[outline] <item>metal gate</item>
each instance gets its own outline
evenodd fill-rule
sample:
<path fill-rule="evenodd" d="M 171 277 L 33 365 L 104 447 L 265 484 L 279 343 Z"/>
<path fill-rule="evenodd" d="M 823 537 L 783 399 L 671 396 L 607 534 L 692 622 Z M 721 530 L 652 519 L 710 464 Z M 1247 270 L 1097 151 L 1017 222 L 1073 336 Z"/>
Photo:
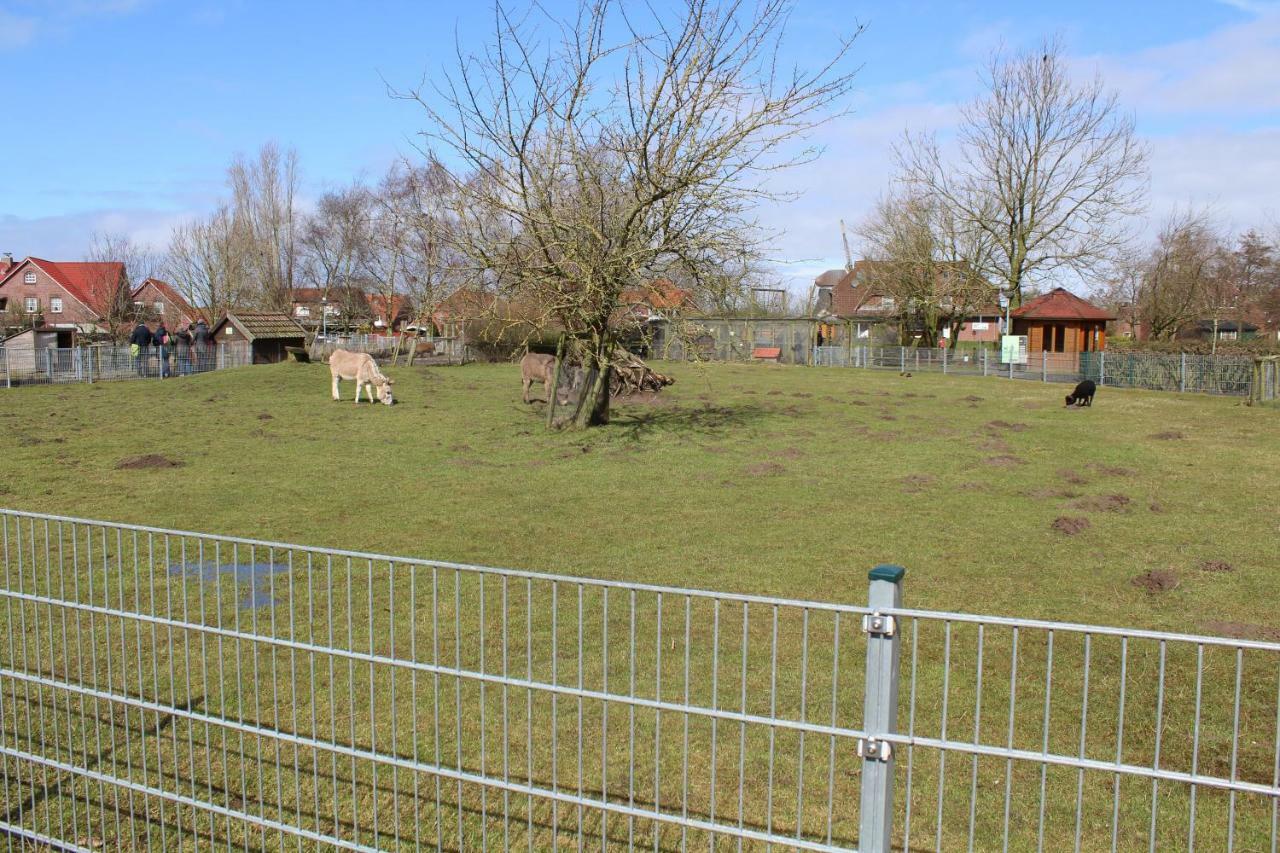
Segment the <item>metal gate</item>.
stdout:
<path fill-rule="evenodd" d="M 5 786 L 0 829 L 10 837 L 72 849 L 309 848 L 372 850 L 590 847 L 864 849 L 1028 848 L 1073 840 L 1077 848 L 1275 847 L 1280 755 L 1280 644 L 903 609 L 902 569 L 873 569 L 866 607 L 622 583 L 296 546 L 0 510 L 4 567 L 0 647 L 0 764 Z"/>

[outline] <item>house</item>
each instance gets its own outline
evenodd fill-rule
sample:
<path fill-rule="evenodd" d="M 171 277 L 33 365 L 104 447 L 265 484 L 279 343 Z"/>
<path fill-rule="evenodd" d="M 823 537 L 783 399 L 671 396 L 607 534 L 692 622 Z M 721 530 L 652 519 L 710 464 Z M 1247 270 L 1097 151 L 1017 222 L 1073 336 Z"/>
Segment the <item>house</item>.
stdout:
<path fill-rule="evenodd" d="M 286 360 L 288 347 L 304 348 L 306 341 L 306 330 L 285 313 L 249 312 L 229 312 L 212 328 L 212 336 L 215 343 L 224 344 L 247 342 L 251 348 L 253 364 L 265 364 L 276 363 Z"/>
<path fill-rule="evenodd" d="M 1219 341 L 1230 341 L 1247 340 L 1257 337 L 1259 330 L 1259 326 L 1252 322 L 1233 319 L 1220 319 L 1216 322 L 1211 318 L 1199 320 L 1189 326 L 1179 330 L 1177 337 L 1181 339 L 1190 339 L 1212 341 L 1215 337 Z"/>
<path fill-rule="evenodd" d="M 69 350 L 76 345 L 76 330 L 70 329 L 31 328 L 0 339 L 0 346 L 5 352 L 5 374 L 0 380 L 11 382 L 20 377 L 40 376 L 47 380 L 60 370 L 65 369 L 69 354 L 56 352 L 60 350 Z"/>
<path fill-rule="evenodd" d="M 1011 312 L 1012 334 L 1027 336 L 1028 352 L 1073 353 L 1105 350 L 1107 322 L 1117 319 L 1113 313 L 1058 287 L 1027 302 Z"/>
<path fill-rule="evenodd" d="M 0 311 L 31 318 L 33 326 L 55 329 L 74 330 L 89 333 L 103 330 L 106 324 L 120 317 L 128 293 L 124 263 L 118 262 L 55 262 L 30 256 L 19 263 L 6 262 L 7 269 L 0 278 Z"/>
<path fill-rule="evenodd" d="M 367 295 L 366 300 L 375 333 L 394 332 L 398 330 L 402 324 L 412 319 L 410 315 L 410 303 L 407 297 L 399 294 L 393 294 L 389 297 L 385 295 L 376 293 Z"/>
<path fill-rule="evenodd" d="M 135 316 L 139 319 L 162 321 L 169 330 L 184 328 L 200 319 L 202 315 L 185 300 L 170 284 L 155 278 L 148 278 L 132 290 L 130 297 Z"/>
<path fill-rule="evenodd" d="M 975 343 L 998 345 L 1004 322 L 1002 311 L 998 305 L 979 306 L 968 314 L 958 330 L 957 344 Z M 946 340 L 947 345 L 940 342 L 939 346 L 950 345 L 951 330 L 946 326 L 942 331 L 942 338 Z"/>
<path fill-rule="evenodd" d="M 337 325 L 352 312 L 348 310 L 349 294 L 336 288 L 329 290 L 321 288 L 295 288 L 292 293 L 291 315 L 296 322 L 307 328 L 320 327 L 323 319 L 327 318 L 327 323 Z M 356 291 L 361 304 L 363 304 L 363 294 Z"/>

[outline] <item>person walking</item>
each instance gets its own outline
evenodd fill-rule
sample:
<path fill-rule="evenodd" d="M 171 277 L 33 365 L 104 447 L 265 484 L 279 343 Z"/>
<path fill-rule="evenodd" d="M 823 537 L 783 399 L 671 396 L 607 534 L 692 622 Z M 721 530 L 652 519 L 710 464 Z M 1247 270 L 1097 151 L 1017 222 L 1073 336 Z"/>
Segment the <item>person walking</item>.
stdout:
<path fill-rule="evenodd" d="M 177 373 L 181 376 L 191 375 L 192 369 L 192 336 L 190 330 L 194 328 L 194 324 L 189 323 L 186 328 L 180 328 L 174 336 L 174 350 Z"/>
<path fill-rule="evenodd" d="M 196 322 L 192 335 L 196 366 L 196 372 L 202 372 L 211 368 L 212 347 L 212 336 L 205 320 L 201 318 Z"/>
<path fill-rule="evenodd" d="M 168 378 L 172 375 L 169 360 L 172 347 L 171 337 L 162 318 L 153 334 L 153 340 L 159 351 L 160 373 L 161 378 Z"/>
<path fill-rule="evenodd" d="M 145 377 L 146 373 L 147 360 L 149 356 L 149 350 L 152 343 L 152 332 L 145 322 L 140 319 L 129 337 L 130 352 L 135 364 L 135 370 L 140 377 Z"/>

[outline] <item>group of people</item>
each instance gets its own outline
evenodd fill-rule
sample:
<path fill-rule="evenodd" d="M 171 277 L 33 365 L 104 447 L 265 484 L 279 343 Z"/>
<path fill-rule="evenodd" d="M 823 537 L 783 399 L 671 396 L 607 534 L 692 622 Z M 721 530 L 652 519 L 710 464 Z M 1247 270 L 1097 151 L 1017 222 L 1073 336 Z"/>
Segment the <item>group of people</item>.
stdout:
<path fill-rule="evenodd" d="M 202 319 L 174 332 L 168 331 L 162 318 L 153 331 L 146 322 L 140 320 L 129 337 L 130 351 L 135 363 L 135 367 L 140 376 L 149 375 L 148 366 L 152 355 L 158 355 L 160 377 L 169 378 L 175 368 L 179 376 L 212 369 L 214 365 L 214 352 L 213 339 L 207 323 Z"/>

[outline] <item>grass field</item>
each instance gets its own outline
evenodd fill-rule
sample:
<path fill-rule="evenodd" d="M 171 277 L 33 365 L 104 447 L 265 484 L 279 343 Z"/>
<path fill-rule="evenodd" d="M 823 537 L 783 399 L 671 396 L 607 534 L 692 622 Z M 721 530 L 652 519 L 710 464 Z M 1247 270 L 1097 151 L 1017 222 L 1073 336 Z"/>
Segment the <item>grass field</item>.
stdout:
<path fill-rule="evenodd" d="M 1063 409 L 1064 386 L 851 370 L 740 366 L 672 367 L 679 381 L 655 403 L 622 404 L 611 427 L 582 433 L 547 433 L 539 405 L 522 406 L 514 366 L 392 370 L 401 403 L 391 409 L 330 401 L 325 367 L 284 365 L 170 381 L 34 388 L 0 396 L 0 504 L 16 508 L 394 554 L 732 591 L 860 602 L 867 567 L 886 560 L 907 566 L 906 598 L 910 605 L 1194 631 L 1207 619 L 1206 601 L 1228 603 L 1235 622 L 1280 630 L 1276 544 L 1280 529 L 1280 412 L 1242 406 L 1238 400 L 1103 389 L 1092 410 Z M 1152 569 L 1174 571 L 1178 587 L 1155 595 L 1131 582 Z M 183 463 L 179 468 L 118 470 L 118 461 L 155 453 Z M 1059 516 L 1087 518 L 1089 528 L 1071 536 L 1051 527 Z M 1197 568 L 1207 561 L 1225 561 L 1233 571 L 1212 573 Z"/>
<path fill-rule="evenodd" d="M 159 382 L 26 389 L 0 396 L 0 427 L 9 448 L 0 463 L 0 506 L 317 545 L 604 578 L 857 604 L 865 602 L 867 567 L 883 561 L 905 565 L 907 606 L 1268 638 L 1280 635 L 1276 609 L 1280 414 L 1222 399 L 1103 389 L 1092 410 L 1063 409 L 1061 385 L 833 369 L 671 365 L 679 382 L 657 398 L 621 404 L 609 428 L 556 434 L 542 428 L 542 405 L 522 405 L 514 366 L 392 370 L 401 404 L 391 408 L 330 401 L 323 366 L 279 365 Z M 144 572 L 138 589 L 140 545 L 123 542 L 101 569 L 116 606 L 171 613 L 176 600 L 207 623 L 403 658 L 394 625 L 457 666 L 489 672 L 530 655 L 529 678 L 564 685 L 620 685 L 638 668 L 646 694 L 731 709 L 750 679 L 749 711 L 795 715 L 806 705 L 856 726 L 861 704 L 859 652 L 832 660 L 830 619 L 786 612 L 770 639 L 769 608 L 753 609 L 748 627 L 732 608 L 670 601 L 661 617 L 649 595 L 629 615 L 619 595 L 603 619 L 600 592 L 538 586 L 526 597 L 502 584 L 358 565 L 272 575 L 274 607 L 240 608 L 234 577 L 211 584 Z M 585 774 L 619 796 L 617 771 L 630 759 L 622 705 L 562 698 L 558 714 L 545 694 L 441 678 L 433 693 L 394 667 L 336 667 L 322 656 L 177 632 L 164 637 L 105 615 L 96 624 L 75 616 L 70 673 L 118 648 L 124 665 L 93 680 L 118 694 L 147 695 L 151 678 L 164 705 L 198 694 L 212 715 L 385 751 L 400 732 L 395 755 L 457 754 L 456 766 L 501 766 L 507 745 L 496 722 L 510 716 L 512 760 L 572 791 L 589 732 Z M 1209 688 L 1201 701 L 1194 648 L 1171 649 L 1161 711 L 1156 711 L 1156 644 L 1131 644 L 1122 682 L 1118 643 L 1097 637 L 1086 677 L 1080 638 L 1059 637 L 1049 713 L 1044 638 L 1025 633 L 1015 674 L 1007 629 L 986 631 L 986 681 L 975 687 L 976 630 L 947 627 L 951 709 L 945 712 L 943 625 L 924 622 L 917 640 L 918 732 L 982 732 L 983 742 L 1016 745 L 1108 760 L 1115 752 L 1118 686 L 1127 684 L 1126 761 L 1150 765 L 1154 731 L 1165 733 L 1165 764 L 1225 776 L 1232 749 L 1232 666 L 1243 675 L 1239 778 L 1269 784 L 1277 713 L 1275 659 L 1210 648 L 1200 664 Z M 299 821 L 373 845 L 368 808 L 432 831 L 431 811 L 444 812 L 443 846 L 469 850 L 509 830 L 495 814 L 497 793 L 458 786 L 452 811 L 423 775 L 423 801 L 399 802 L 367 761 L 328 769 L 326 754 L 276 747 L 274 760 L 215 726 L 177 722 L 155 748 L 151 770 L 179 789 L 196 777 L 212 799 L 268 809 L 280 781 Z M 688 801 L 731 815 L 738 779 L 753 780 L 744 810 L 764 814 L 766 763 L 779 792 L 766 813 L 819 839 L 829 798 L 856 800 L 856 757 L 778 733 L 776 768 L 768 727 L 710 729 L 676 714 L 647 714 L 631 722 L 653 765 L 636 771 L 645 789 L 694 766 L 683 787 Z M 963 756 L 944 769 L 922 749 L 914 761 L 913 808 L 913 844 L 965 846 L 971 769 Z M 1038 769 L 984 760 L 972 768 L 978 850 L 1000 845 L 1002 793 L 1015 790 L 1012 850 L 1036 840 Z M 1082 849 L 1109 847 L 1112 775 L 1057 769 L 1045 781 L 1048 840 L 1070 840 L 1078 790 L 1089 808 Z M 56 609 L 25 603 L 3 623 L 58 677 Z M 1116 787 L 1122 849 L 1146 848 L 1151 790 L 1138 778 Z M 534 848 L 572 841 L 584 823 L 542 805 L 526 814 Z M 138 771 L 140 734 L 161 717 L 110 718 L 117 772 Z M 1157 821 L 1162 847 L 1186 841 L 1187 790 L 1167 785 Z M 1243 850 L 1263 847 L 1274 811 L 1243 796 L 1235 837 Z M 1199 800 L 1203 849 L 1222 846 L 1227 798 L 1205 792 Z M 60 720 L 57 692 L 14 687 L 6 698 Z M 268 849 L 293 847 L 283 836 L 249 837 L 208 824 L 203 838 Z M 586 835 L 624 843 L 633 827 L 588 815 Z M 47 566 L 26 576 L 27 592 L 60 593 Z M 852 809 L 839 808 L 833 838 L 853 843 Z M 154 454 L 181 466 L 117 468 L 122 461 Z M 22 743 L 40 738 L 8 714 L 5 736 Z M 75 716 L 88 739 L 110 706 Z M 355 621 L 355 638 L 325 637 L 325 627 Z M 932 836 L 935 788 L 948 816 Z M 97 794 L 88 786 L 63 799 L 91 806 Z M 674 850 L 684 840 L 669 828 L 657 845 Z M 415 727 L 430 706 L 439 734 Z M 807 778 L 817 794 L 796 803 Z M 1089 697 L 1087 744 L 1080 696 Z M 1016 682 L 1017 714 L 1005 710 Z M 846 620 L 845 643 L 861 636 Z"/>

